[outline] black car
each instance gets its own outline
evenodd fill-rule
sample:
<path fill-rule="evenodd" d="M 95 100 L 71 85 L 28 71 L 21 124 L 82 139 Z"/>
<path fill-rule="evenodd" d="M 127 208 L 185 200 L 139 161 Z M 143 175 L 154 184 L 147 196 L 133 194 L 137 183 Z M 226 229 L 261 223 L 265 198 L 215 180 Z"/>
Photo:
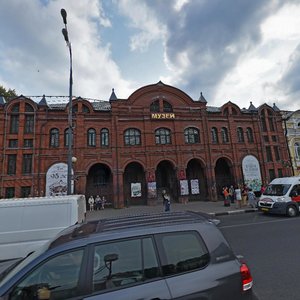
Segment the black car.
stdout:
<path fill-rule="evenodd" d="M 70 299 L 112 299 L 116 300 L 157 299 L 252 299 L 252 278 L 248 267 L 236 257 L 214 221 L 200 213 L 192 212 L 176 212 L 172 213 L 152 214 L 92 221 L 70 227 L 60 233 L 57 238 L 22 261 L 16 262 L 10 267 L 6 268 L 0 276 L 0 299 L 11 300 L 51 299 L 55 300 Z"/>

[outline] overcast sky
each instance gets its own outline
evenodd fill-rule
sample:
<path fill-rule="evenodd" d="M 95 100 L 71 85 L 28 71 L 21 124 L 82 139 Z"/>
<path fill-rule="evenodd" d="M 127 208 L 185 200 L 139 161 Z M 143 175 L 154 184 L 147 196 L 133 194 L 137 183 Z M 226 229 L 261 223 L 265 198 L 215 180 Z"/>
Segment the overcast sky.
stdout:
<path fill-rule="evenodd" d="M 275 103 L 281 110 L 300 110 L 300 0 L 123 0 L 0 0 L 0 84 L 26 96 L 47 95 L 45 96 L 69 95 L 69 53 L 61 31 L 63 25 L 60 9 L 65 8 L 67 12 L 68 28 L 73 54 L 73 95 L 87 98 L 108 100 L 113 87 L 118 98 L 127 98 L 137 89 L 145 85 L 156 83 L 160 80 L 165 83 L 181 89 L 196 101 L 201 91 L 210 106 L 220 106 L 229 101 L 247 109 L 251 102 L 257 107 L 265 102 L 271 106 Z"/>

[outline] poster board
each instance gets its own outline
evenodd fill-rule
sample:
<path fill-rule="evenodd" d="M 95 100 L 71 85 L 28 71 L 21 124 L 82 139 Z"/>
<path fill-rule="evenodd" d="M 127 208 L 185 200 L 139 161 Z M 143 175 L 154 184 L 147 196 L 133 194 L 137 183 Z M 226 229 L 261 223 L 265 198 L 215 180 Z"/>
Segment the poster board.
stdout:
<path fill-rule="evenodd" d="M 142 196 L 141 183 L 131 183 L 131 197 L 140 197 Z"/>
<path fill-rule="evenodd" d="M 193 195 L 199 194 L 200 193 L 199 186 L 199 180 L 197 179 L 191 179 L 191 191 Z"/>
<path fill-rule="evenodd" d="M 180 180 L 180 189 L 182 197 L 184 195 L 189 195 L 189 193 L 188 180 Z"/>
<path fill-rule="evenodd" d="M 246 156 L 245 156 L 242 162 L 242 170 L 245 184 L 254 191 L 260 191 L 262 182 L 261 176 L 260 167 L 259 163 L 256 157 L 252 155 L 248 155 Z"/>

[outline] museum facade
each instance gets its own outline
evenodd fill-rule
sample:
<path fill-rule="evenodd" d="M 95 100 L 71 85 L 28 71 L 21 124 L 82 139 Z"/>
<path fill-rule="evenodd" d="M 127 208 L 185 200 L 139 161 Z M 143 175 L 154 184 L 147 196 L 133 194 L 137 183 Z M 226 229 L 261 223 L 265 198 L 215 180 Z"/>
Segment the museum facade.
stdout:
<path fill-rule="evenodd" d="M 288 164 L 290 159 L 280 111 L 276 106 L 262 105 L 257 108 L 251 103 L 247 109 L 239 107 L 230 101 L 219 107 L 208 106 L 202 92 L 198 100 L 194 100 L 180 89 L 160 82 L 145 86 L 133 92 L 127 99 L 118 99 L 113 90 L 109 101 L 91 101 L 80 97 L 72 99 L 72 155 L 77 158 L 72 167 L 72 192 L 80 194 L 105 196 L 106 200 L 115 207 L 123 207 L 127 205 L 154 205 L 159 202 L 162 189 L 169 191 L 174 201 L 180 202 L 191 201 L 214 201 L 219 197 L 223 186 L 247 184 L 255 190 L 259 190 L 261 186 L 276 177 L 292 175 L 292 170 Z M 1 193 L 1 198 L 66 194 L 68 142 L 68 103 L 52 103 L 44 96 L 38 103 L 22 95 L 8 101 L 0 97 L 0 121 L 2 129 L 0 133 Z"/>

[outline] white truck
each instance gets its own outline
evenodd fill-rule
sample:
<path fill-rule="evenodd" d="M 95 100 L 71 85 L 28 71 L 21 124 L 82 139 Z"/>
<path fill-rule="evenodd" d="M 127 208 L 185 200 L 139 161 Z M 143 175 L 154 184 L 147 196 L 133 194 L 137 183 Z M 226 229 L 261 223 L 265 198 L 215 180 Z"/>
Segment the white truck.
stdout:
<path fill-rule="evenodd" d="M 277 178 L 271 181 L 261 196 L 258 202 L 258 209 L 263 212 L 266 213 L 283 214 L 288 216 L 293 217 L 299 214 L 300 200 L 300 177 L 284 177 L 280 178 Z"/>
<path fill-rule="evenodd" d="M 24 257 L 57 235 L 62 230 L 70 226 L 84 221 L 86 214 L 86 200 L 84 195 L 69 195 L 67 196 L 43 197 L 23 198 L 1 199 L 0 202 L 0 261 L 5 260 Z"/>

